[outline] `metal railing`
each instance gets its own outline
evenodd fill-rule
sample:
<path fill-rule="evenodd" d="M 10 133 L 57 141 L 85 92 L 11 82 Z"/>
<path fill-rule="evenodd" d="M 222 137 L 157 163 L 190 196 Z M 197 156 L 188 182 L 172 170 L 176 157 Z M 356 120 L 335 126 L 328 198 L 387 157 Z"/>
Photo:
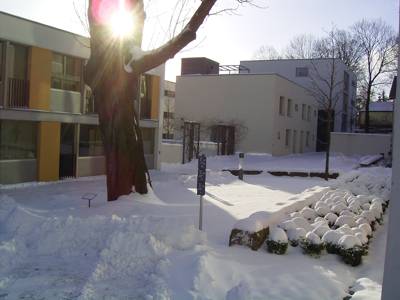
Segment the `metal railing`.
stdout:
<path fill-rule="evenodd" d="M 8 107 L 17 108 L 27 108 L 29 104 L 29 81 L 24 79 L 12 78 L 8 78 L 7 93 L 7 99 L 6 97 L 7 105 Z"/>

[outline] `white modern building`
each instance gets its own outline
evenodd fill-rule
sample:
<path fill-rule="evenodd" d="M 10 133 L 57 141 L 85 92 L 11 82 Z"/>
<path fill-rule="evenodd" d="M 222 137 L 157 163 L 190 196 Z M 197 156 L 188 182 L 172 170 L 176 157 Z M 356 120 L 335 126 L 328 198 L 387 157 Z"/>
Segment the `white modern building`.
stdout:
<path fill-rule="evenodd" d="M 333 131 L 340 132 L 351 132 L 355 129 L 356 112 L 355 107 L 357 84 L 356 76 L 342 61 L 337 59 L 333 60 L 329 59 L 291 59 L 269 60 L 261 60 L 241 61 L 240 64 L 247 69 L 242 73 L 259 74 L 276 73 L 308 89 L 314 95 L 320 88 L 324 93 L 329 93 L 329 87 L 324 80 L 330 80 L 330 74 L 334 73 L 334 89 L 333 93 L 335 105 L 334 104 L 335 115 L 333 127 Z M 318 126 L 318 138 L 323 140 L 323 132 L 325 131 L 323 123 L 323 111 L 319 104 L 319 112 L 320 118 Z"/>
<path fill-rule="evenodd" d="M 281 155 L 314 151 L 316 147 L 317 105 L 304 87 L 277 74 L 234 74 L 230 75 L 208 74 L 190 75 L 177 76 L 176 89 L 176 118 L 200 123 L 202 129 L 201 134 L 201 140 L 208 140 L 222 144 L 229 151 L 222 151 L 222 154 L 230 154 L 234 151 L 269 153 L 273 155 Z"/>

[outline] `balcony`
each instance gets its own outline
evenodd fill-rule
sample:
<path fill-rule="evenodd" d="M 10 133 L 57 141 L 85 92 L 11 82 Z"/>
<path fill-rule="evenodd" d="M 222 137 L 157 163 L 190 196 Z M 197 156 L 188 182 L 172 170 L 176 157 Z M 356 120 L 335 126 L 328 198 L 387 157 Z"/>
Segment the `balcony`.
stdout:
<path fill-rule="evenodd" d="M 12 78 L 8 78 L 7 82 L 6 105 L 7 107 L 14 108 L 28 108 L 29 104 L 29 81 L 24 79 Z"/>

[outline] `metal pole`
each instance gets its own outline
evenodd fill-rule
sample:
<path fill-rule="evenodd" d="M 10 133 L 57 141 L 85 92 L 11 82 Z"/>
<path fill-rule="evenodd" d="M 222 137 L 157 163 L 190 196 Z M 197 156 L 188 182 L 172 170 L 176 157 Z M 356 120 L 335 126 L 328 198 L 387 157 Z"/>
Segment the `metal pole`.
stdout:
<path fill-rule="evenodd" d="M 203 231 L 202 230 L 202 226 L 203 212 L 203 197 L 201 194 L 200 198 L 200 202 L 199 215 L 199 230 Z"/>
<path fill-rule="evenodd" d="M 243 167 L 244 153 L 239 153 L 239 165 L 238 169 L 239 173 L 238 174 L 239 180 L 243 180 L 243 173 L 244 175 Z"/>

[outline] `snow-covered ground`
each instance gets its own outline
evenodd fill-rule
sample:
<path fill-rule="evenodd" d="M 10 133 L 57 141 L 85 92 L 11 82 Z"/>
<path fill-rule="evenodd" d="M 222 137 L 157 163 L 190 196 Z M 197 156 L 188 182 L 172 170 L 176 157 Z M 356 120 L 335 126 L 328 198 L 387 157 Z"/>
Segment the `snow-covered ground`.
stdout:
<path fill-rule="evenodd" d="M 227 247 L 230 231 L 237 221 L 261 210 L 273 211 L 287 204 L 294 195 L 314 186 L 325 186 L 327 182 L 318 178 L 275 177 L 265 173 L 254 176 L 245 176 L 245 183 L 221 169 L 237 167 L 237 159 L 233 157 L 220 157 L 208 159 L 207 183 L 204 212 L 204 232 L 197 231 L 199 200 L 195 191 L 197 170 L 196 162 L 184 165 L 164 165 L 162 171 L 151 171 L 154 192 L 144 196 L 134 194 L 110 203 L 106 202 L 105 178 L 101 176 L 48 184 L 29 184 L 0 187 L 0 299 L 239 299 L 343 299 L 351 285 L 356 293 L 353 299 L 379 299 L 385 248 L 386 226 L 380 226 L 374 235 L 368 255 L 360 267 L 353 268 L 341 263 L 335 255 L 323 255 L 319 260 L 303 255 L 299 249 L 290 247 L 288 255 L 280 256 L 270 254 L 261 249 L 255 252 L 241 246 Z M 324 165 L 322 154 L 307 154 L 276 158 L 260 155 L 246 156 L 245 168 L 267 170 L 322 170 Z M 336 156 L 332 160 L 332 169 L 343 173 L 357 166 L 358 159 Z M 98 194 L 89 207 L 82 197 L 86 193 Z"/>

